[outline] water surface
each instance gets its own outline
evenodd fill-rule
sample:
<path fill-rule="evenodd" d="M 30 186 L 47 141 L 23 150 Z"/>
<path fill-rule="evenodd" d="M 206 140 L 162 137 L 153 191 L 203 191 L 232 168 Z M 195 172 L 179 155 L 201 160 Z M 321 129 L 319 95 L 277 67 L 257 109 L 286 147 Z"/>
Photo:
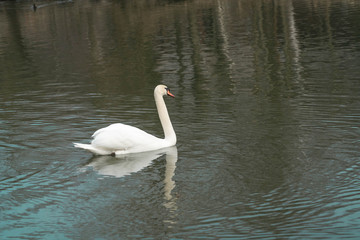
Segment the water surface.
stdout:
<path fill-rule="evenodd" d="M 305 0 L 297 1 L 92 1 L 36 1 L 38 7 L 35 12 L 30 1 L 0 2 L 0 239 L 196 239 L 280 239 L 329 239 L 358 238 L 360 227 L 360 158 L 360 94 L 360 4 L 355 1 L 326 0 L 320 1 Z M 120 122 L 132 125 L 158 136 L 163 136 L 153 100 L 153 88 L 160 83 L 168 84 L 176 99 L 165 98 L 178 140 L 177 147 L 119 158 L 94 156 L 72 146 L 72 142 L 88 143 L 93 132 L 111 123 Z"/>

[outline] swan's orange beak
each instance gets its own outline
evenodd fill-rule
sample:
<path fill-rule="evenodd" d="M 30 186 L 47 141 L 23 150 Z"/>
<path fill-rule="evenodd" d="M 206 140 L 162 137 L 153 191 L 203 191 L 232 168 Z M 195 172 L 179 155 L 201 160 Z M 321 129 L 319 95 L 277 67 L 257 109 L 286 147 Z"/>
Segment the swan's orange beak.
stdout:
<path fill-rule="evenodd" d="M 169 89 L 167 89 L 167 95 L 172 97 L 175 98 L 175 96 L 171 93 Z"/>

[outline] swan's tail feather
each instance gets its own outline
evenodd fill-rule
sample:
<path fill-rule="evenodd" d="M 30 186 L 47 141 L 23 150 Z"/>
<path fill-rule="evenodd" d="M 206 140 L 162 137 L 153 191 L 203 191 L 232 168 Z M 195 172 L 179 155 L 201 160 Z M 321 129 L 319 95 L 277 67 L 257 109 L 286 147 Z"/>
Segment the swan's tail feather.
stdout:
<path fill-rule="evenodd" d="M 74 143 L 74 147 L 79 148 L 81 148 L 89 151 L 93 153 L 93 154 L 100 155 L 105 155 L 112 154 L 107 151 L 100 149 L 96 148 L 92 145 L 90 144 Z"/>
<path fill-rule="evenodd" d="M 80 148 L 84 149 L 89 150 L 93 148 L 90 144 L 88 144 L 74 143 L 73 142 L 74 146 L 74 147 L 79 148 Z"/>

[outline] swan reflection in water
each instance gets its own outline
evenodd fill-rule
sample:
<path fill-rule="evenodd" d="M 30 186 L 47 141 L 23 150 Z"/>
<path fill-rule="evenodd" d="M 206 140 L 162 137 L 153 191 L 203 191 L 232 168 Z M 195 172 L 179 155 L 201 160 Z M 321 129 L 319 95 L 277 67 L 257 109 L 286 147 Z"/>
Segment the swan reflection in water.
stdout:
<path fill-rule="evenodd" d="M 174 165 L 177 160 L 177 150 L 176 146 L 166 148 L 153 151 L 123 155 L 119 155 L 115 157 L 111 156 L 94 156 L 87 165 L 87 167 L 90 167 L 100 175 L 109 176 L 120 178 L 130 174 L 135 173 L 151 165 L 154 160 L 166 154 L 166 161 L 168 165 L 168 161 L 172 163 L 170 168 L 174 168 L 172 171 L 175 171 Z M 169 173 L 164 175 L 167 180 L 168 176 L 166 175 L 171 175 L 170 179 L 174 173 Z M 168 166 L 166 167 L 166 172 L 168 172 Z"/>
<path fill-rule="evenodd" d="M 164 219 L 164 223 L 168 224 L 170 227 L 176 223 L 176 215 L 177 209 L 176 200 L 176 196 L 173 196 L 172 191 L 175 186 L 175 181 L 172 179 L 175 174 L 176 164 L 178 157 L 177 146 L 170 147 L 161 149 L 154 151 L 130 154 L 115 157 L 109 156 L 96 156 L 91 159 L 87 167 L 90 167 L 100 175 L 109 176 L 120 178 L 142 170 L 152 164 L 152 161 L 166 154 L 166 162 L 164 182 L 164 206 L 169 212 L 169 219 Z"/>

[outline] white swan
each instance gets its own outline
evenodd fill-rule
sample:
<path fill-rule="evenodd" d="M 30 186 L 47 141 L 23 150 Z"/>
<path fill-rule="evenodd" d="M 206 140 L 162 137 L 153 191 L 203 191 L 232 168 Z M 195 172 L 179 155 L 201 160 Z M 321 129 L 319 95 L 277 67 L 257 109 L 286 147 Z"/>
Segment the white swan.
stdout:
<path fill-rule="evenodd" d="M 91 144 L 74 143 L 74 147 L 85 149 L 97 155 L 117 155 L 142 152 L 150 151 L 172 146 L 176 145 L 176 135 L 169 117 L 168 112 L 163 98 L 164 94 L 173 97 L 175 96 L 170 93 L 170 89 L 164 85 L 157 85 L 154 91 L 154 96 L 157 109 L 165 137 L 164 139 L 159 138 L 147 133 L 146 132 L 135 127 L 119 123 L 112 124 L 107 127 L 99 129 L 92 135 L 93 139 Z"/>

